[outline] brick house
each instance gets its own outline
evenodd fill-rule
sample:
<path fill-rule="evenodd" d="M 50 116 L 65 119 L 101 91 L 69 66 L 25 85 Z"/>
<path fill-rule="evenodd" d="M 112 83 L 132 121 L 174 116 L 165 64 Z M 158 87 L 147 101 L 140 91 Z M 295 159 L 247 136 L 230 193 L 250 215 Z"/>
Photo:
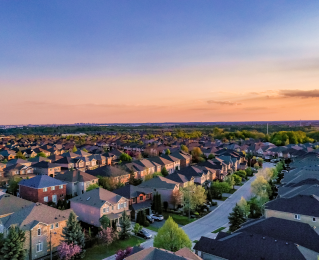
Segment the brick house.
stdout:
<path fill-rule="evenodd" d="M 25 235 L 26 239 L 24 243 L 24 249 L 26 249 L 26 255 L 25 260 L 39 259 L 50 254 L 50 249 L 52 246 L 52 252 L 56 251 L 59 244 L 63 241 L 62 234 L 62 230 L 65 226 L 71 211 L 72 210 L 66 210 L 62 211 L 45 205 L 40 203 L 36 203 L 25 207 L 18 211 L 12 214 L 0 219 L 0 226 L 3 229 L 4 237 L 6 237 L 8 233 L 8 229 L 12 226 L 18 226 L 21 230 L 25 231 Z"/>
<path fill-rule="evenodd" d="M 54 163 L 52 163 L 45 161 L 41 161 L 41 162 L 34 164 L 33 165 L 34 171 L 36 174 L 47 175 L 51 177 L 53 177 L 57 174 L 61 172 L 61 166 L 58 165 Z"/>
<path fill-rule="evenodd" d="M 109 191 L 102 188 L 97 188 L 80 195 L 76 197 L 71 199 L 71 209 L 74 211 L 81 221 L 95 226 L 100 227 L 99 219 L 105 214 L 111 221 L 115 221 L 117 224 L 121 220 L 123 211 L 126 210 L 127 215 L 130 215 L 129 204 L 129 200 L 124 197 Z"/>
<path fill-rule="evenodd" d="M 64 200 L 66 195 L 66 183 L 48 176 L 46 175 L 38 175 L 31 179 L 25 179 L 19 182 L 19 197 L 35 202 L 40 202 L 46 204 L 49 202 L 57 203 L 59 199 L 60 200 Z"/>
<path fill-rule="evenodd" d="M 130 185 L 126 185 L 118 189 L 114 190 L 113 191 L 113 192 L 126 198 L 129 200 L 129 208 L 131 211 L 131 217 L 132 219 L 136 219 L 137 213 L 142 210 L 144 210 L 147 215 L 151 214 L 152 194 L 153 190 L 149 188 L 144 188 L 136 186 Z"/>

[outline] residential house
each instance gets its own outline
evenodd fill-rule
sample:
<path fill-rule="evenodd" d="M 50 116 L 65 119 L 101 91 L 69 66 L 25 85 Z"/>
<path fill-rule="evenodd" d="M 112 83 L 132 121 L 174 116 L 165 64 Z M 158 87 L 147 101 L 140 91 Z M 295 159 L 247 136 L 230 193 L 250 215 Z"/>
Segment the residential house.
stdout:
<path fill-rule="evenodd" d="M 153 190 L 149 188 L 143 188 L 138 186 L 134 186 L 129 184 L 122 187 L 113 191 L 113 192 L 126 198 L 129 200 L 129 208 L 131 211 L 131 217 L 133 220 L 137 218 L 137 213 L 142 210 L 148 215 L 152 214 L 151 213 L 152 195 Z"/>
<path fill-rule="evenodd" d="M 27 206 L 34 204 L 33 202 L 14 196 L 10 194 L 5 194 L 7 193 L 0 195 L 0 219 L 6 216 L 13 214 L 13 213 L 18 211 Z"/>
<path fill-rule="evenodd" d="M 142 250 L 138 250 L 138 252 L 134 253 L 134 252 L 129 256 L 124 259 L 127 260 L 165 260 L 163 259 L 170 260 L 199 260 L 203 259 L 201 258 L 195 254 L 189 249 L 187 248 L 183 248 L 175 252 L 173 252 L 166 250 L 158 248 L 152 247 L 150 247 Z"/>
<path fill-rule="evenodd" d="M 182 151 L 176 152 L 170 154 L 170 155 L 180 160 L 180 168 L 182 168 L 186 167 L 190 165 L 192 160 L 192 156 L 189 154 Z"/>
<path fill-rule="evenodd" d="M 161 194 L 162 202 L 167 201 L 170 207 L 174 207 L 172 200 L 173 192 L 180 189 L 180 184 L 177 182 L 166 178 L 164 177 L 158 176 L 154 178 L 144 182 L 137 186 L 138 187 L 144 188 L 148 188 L 152 190 L 153 195 L 157 193 Z"/>
<path fill-rule="evenodd" d="M 14 159 L 10 160 L 7 164 L 7 167 L 10 166 L 14 165 L 19 164 L 27 166 L 31 166 L 31 162 L 23 159 L 17 158 L 18 159 Z"/>
<path fill-rule="evenodd" d="M 46 175 L 38 175 L 31 179 L 25 179 L 19 182 L 19 197 L 35 202 L 40 202 L 46 204 L 50 202 L 57 204 L 58 200 L 64 200 L 66 195 L 66 183 L 48 176 Z"/>
<path fill-rule="evenodd" d="M 207 182 L 215 180 L 217 178 L 216 175 L 216 171 L 207 167 L 201 166 L 190 166 L 183 168 L 177 172 L 181 175 L 183 175 L 189 180 L 194 179 L 194 183 L 196 183 L 200 185 L 204 185 Z"/>
<path fill-rule="evenodd" d="M 180 187 L 184 188 L 190 185 L 193 185 L 194 183 L 195 178 L 191 174 L 189 175 L 184 175 L 177 172 L 174 173 L 164 177 L 168 179 L 176 182 L 179 183 Z"/>
<path fill-rule="evenodd" d="M 52 247 L 52 252 L 56 252 L 57 248 L 63 240 L 62 235 L 62 231 L 65 226 L 71 211 L 72 210 L 64 210 L 62 211 L 55 208 L 44 205 L 40 203 L 36 203 L 24 207 L 20 210 L 12 214 L 2 218 L 0 218 L 0 222 L 3 229 L 4 237 L 8 235 L 9 228 L 14 226 L 19 227 L 23 232 L 24 230 L 26 239 L 24 243 L 24 248 L 26 251 L 26 255 L 25 260 L 39 259 L 50 254 L 50 250 Z"/>
<path fill-rule="evenodd" d="M 100 167 L 93 170 L 87 170 L 86 172 L 91 175 L 96 176 L 108 177 L 111 178 L 117 182 L 128 183 L 130 177 L 130 173 L 122 168 L 109 165 L 105 165 L 105 166 Z"/>
<path fill-rule="evenodd" d="M 123 211 L 125 210 L 127 215 L 130 215 L 129 204 L 129 200 L 124 197 L 109 191 L 102 188 L 97 188 L 80 195 L 71 199 L 71 209 L 78 215 L 79 219 L 84 222 L 95 226 L 100 227 L 99 219 L 104 215 L 105 215 L 112 221 L 119 223 L 121 220 Z"/>
<path fill-rule="evenodd" d="M 278 198 L 269 202 L 265 204 L 265 217 L 268 218 L 273 217 L 295 221 L 304 223 L 308 224 L 313 227 L 318 228 L 319 226 L 319 197 L 315 195 L 302 195 L 300 194 L 293 197 L 285 198 Z"/>
<path fill-rule="evenodd" d="M 4 150 L 0 152 L 0 155 L 2 155 L 4 159 L 9 160 L 7 161 L 14 159 L 16 155 L 16 153 L 14 151 L 10 150 Z"/>
<path fill-rule="evenodd" d="M 159 157 L 152 157 L 148 159 L 150 161 L 157 166 L 156 172 L 159 172 L 165 167 L 169 174 L 170 174 L 176 171 L 175 170 L 174 166 L 176 164 L 171 160 L 165 159 L 167 158 Z"/>
<path fill-rule="evenodd" d="M 51 177 L 55 177 L 55 175 L 61 172 L 61 166 L 58 165 L 54 163 L 51 163 L 46 161 L 42 161 L 38 163 L 37 163 L 32 166 L 34 168 L 34 172 L 37 174 L 47 175 Z"/>
<path fill-rule="evenodd" d="M 112 158 L 110 157 L 106 157 L 100 154 L 95 154 L 90 157 L 91 158 L 93 159 L 93 157 L 96 161 L 96 165 L 100 167 L 106 165 L 111 165 Z"/>
<path fill-rule="evenodd" d="M 95 176 L 88 174 L 88 173 L 77 170 L 72 170 L 74 171 L 68 171 L 64 173 L 60 173 L 55 176 L 55 179 L 59 180 L 65 183 L 67 183 L 66 192 L 67 195 L 78 196 L 79 194 L 83 194 L 90 185 L 99 183 L 98 182 L 98 178 Z"/>

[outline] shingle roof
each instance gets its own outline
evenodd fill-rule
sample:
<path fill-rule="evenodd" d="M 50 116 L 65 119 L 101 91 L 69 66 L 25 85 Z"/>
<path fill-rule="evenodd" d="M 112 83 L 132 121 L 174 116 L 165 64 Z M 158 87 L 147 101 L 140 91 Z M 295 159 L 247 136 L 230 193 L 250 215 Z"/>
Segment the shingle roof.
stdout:
<path fill-rule="evenodd" d="M 175 253 L 161 249 L 150 247 L 129 256 L 124 259 L 127 260 L 196 260 L 199 258 L 191 258 L 177 255 L 177 253 Z"/>
<path fill-rule="evenodd" d="M 138 196 L 141 194 L 148 194 L 152 193 L 152 189 L 148 188 L 144 188 L 139 186 L 135 186 L 128 184 L 130 185 L 126 185 L 118 189 L 112 191 L 115 193 L 124 197 L 128 199 L 137 197 Z"/>
<path fill-rule="evenodd" d="M 314 195 L 298 195 L 293 197 L 287 198 L 278 198 L 265 204 L 265 209 L 276 210 L 276 211 L 287 212 L 296 214 L 300 214 L 310 216 L 319 217 L 319 197 L 318 197 Z"/>
<path fill-rule="evenodd" d="M 19 183 L 19 185 L 21 185 L 33 188 L 39 189 L 52 186 L 62 185 L 66 185 L 67 184 L 59 180 L 53 178 L 46 175 L 36 175 L 34 178 L 21 180 Z"/>
<path fill-rule="evenodd" d="M 114 205 L 114 204 L 119 203 L 117 202 L 123 198 L 123 197 L 112 192 L 104 189 L 102 188 L 97 188 L 80 195 L 71 199 L 71 206 L 73 201 L 74 202 L 80 203 L 85 205 L 89 205 L 93 207 L 101 208 L 102 204 L 103 206 L 105 202 L 108 202 Z"/>
<path fill-rule="evenodd" d="M 116 177 L 126 175 L 130 173 L 128 172 L 123 169 L 119 167 L 115 167 L 110 165 L 106 165 L 101 167 L 100 167 L 93 170 L 87 170 L 86 172 L 94 176 L 111 177 Z"/>
<path fill-rule="evenodd" d="M 96 178 L 98 177 L 88 174 L 88 173 L 77 170 L 73 170 L 75 171 L 67 171 L 64 173 L 60 173 L 55 176 L 55 180 L 56 179 L 67 182 L 84 182 L 91 181 L 99 178 Z"/>
<path fill-rule="evenodd" d="M 13 213 L 23 208 L 24 207 L 34 204 L 33 202 L 27 200 L 8 194 L 4 194 L 0 196 L 0 216 L 3 215 Z"/>
<path fill-rule="evenodd" d="M 146 181 L 139 185 L 137 186 L 140 187 L 144 187 L 154 189 L 158 188 L 159 189 L 167 189 L 171 190 L 175 188 L 176 185 L 178 185 L 178 183 L 174 181 L 168 179 L 164 177 L 158 176 L 150 180 Z"/>
<path fill-rule="evenodd" d="M 62 211 L 45 205 L 40 203 L 36 203 L 28 206 L 22 209 L 7 217 L 1 219 L 3 225 L 7 228 L 11 226 L 11 225 L 15 225 L 19 226 L 23 230 L 28 230 L 34 227 L 37 223 L 42 222 L 40 223 L 50 224 L 65 220 L 67 220 L 71 211 L 70 209 Z"/>

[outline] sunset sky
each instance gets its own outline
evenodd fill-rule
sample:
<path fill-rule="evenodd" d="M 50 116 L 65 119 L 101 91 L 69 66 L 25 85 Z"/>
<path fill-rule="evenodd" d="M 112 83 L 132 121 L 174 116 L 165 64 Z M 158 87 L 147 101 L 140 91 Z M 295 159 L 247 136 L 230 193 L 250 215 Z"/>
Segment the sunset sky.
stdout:
<path fill-rule="evenodd" d="M 281 0 L 274 1 L 188 0 L 106 0 L 30 1 L 0 0 L 0 85 L 1 109 L 0 124 L 32 124 L 89 122 L 96 123 L 171 122 L 210 121 L 319 120 L 319 1 Z"/>

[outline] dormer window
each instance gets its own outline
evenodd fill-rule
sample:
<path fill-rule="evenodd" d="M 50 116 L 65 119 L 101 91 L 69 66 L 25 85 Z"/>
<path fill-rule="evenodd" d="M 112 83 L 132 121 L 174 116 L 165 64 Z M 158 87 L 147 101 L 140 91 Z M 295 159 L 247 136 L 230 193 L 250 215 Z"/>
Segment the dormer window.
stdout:
<path fill-rule="evenodd" d="M 299 214 L 295 214 L 294 217 L 296 220 L 300 220 L 300 215 Z"/>
<path fill-rule="evenodd" d="M 143 200 L 143 196 L 140 196 L 140 200 L 142 201 Z"/>
<path fill-rule="evenodd" d="M 41 236 L 41 228 L 38 228 L 37 233 L 38 236 Z"/>
<path fill-rule="evenodd" d="M 313 222 L 316 222 L 316 218 L 314 216 L 312 219 Z"/>

